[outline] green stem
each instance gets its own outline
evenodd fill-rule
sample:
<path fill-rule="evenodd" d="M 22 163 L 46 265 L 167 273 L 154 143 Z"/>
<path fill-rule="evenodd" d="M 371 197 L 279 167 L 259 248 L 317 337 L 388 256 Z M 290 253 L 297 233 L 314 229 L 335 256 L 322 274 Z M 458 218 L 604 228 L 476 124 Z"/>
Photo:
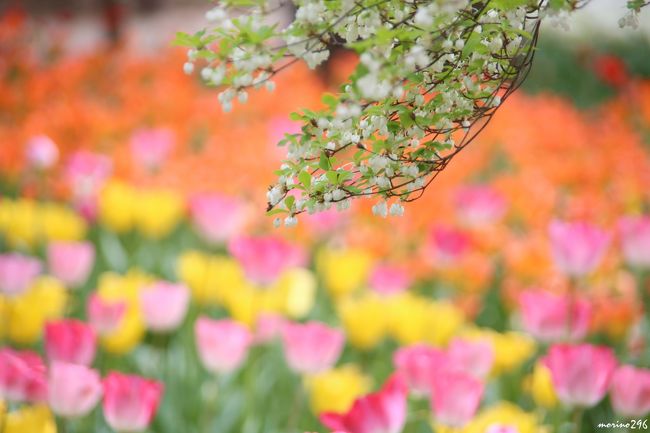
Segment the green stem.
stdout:
<path fill-rule="evenodd" d="M 580 408 L 576 408 L 573 415 L 574 431 L 576 433 L 581 433 L 582 429 L 582 422 L 584 413 L 584 409 Z"/>
<path fill-rule="evenodd" d="M 67 433 L 67 425 L 66 420 L 62 418 L 57 416 L 55 418 L 57 433 Z"/>

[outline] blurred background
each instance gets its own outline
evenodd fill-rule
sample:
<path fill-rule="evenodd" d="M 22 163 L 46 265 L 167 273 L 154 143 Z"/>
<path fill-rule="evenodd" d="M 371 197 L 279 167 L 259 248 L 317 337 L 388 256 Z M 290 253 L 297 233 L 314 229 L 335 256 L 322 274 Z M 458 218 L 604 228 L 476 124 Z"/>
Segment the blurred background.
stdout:
<path fill-rule="evenodd" d="M 573 284 L 552 261 L 548 226 L 554 219 L 589 222 L 613 236 L 600 266 L 579 283 L 594 308 L 588 330 L 592 340 L 615 348 L 621 361 L 649 365 L 648 324 L 643 319 L 640 298 L 648 293 L 648 279 L 629 266 L 620 248 L 619 219 L 648 214 L 650 203 L 650 13 L 643 11 L 638 31 L 617 28 L 625 1 L 595 0 L 564 22 L 545 23 L 531 75 L 521 90 L 503 105 L 486 131 L 439 176 L 422 199 L 407 206 L 404 218 L 374 218 L 366 201 L 355 201 L 350 212 L 302 216 L 296 229 L 272 229 L 272 220 L 264 215 L 267 188 L 284 155 L 275 145 L 285 134 L 300 130 L 288 115 L 302 107 L 320 107 L 322 92 L 335 91 L 357 64 L 355 56 L 341 51 L 315 72 L 299 64 L 279 76 L 275 93 L 258 92 L 228 115 L 221 112 L 216 93 L 182 71 L 186 50 L 170 46 L 176 31 L 192 32 L 203 27 L 207 2 L 200 0 L 0 0 L 0 257 L 19 253 L 44 263 L 21 296 L 0 295 L 0 337 L 11 346 L 41 350 L 44 323 L 64 316 L 88 320 L 87 301 L 94 295 L 127 303 L 128 318 L 113 335 L 102 336 L 98 367 L 102 373 L 112 369 L 158 378 L 167 385 L 163 408 L 153 427 L 156 432 L 201 431 L 290 432 L 322 429 L 315 416 L 332 401 L 350 402 L 388 377 L 394 348 L 423 340 L 444 348 L 453 337 L 482 329 L 498 342 L 496 375 L 486 401 L 507 400 L 528 411 L 546 403 L 523 391 L 533 364 L 534 340 L 522 330 L 517 296 L 531 287 L 565 294 Z M 199 368 L 193 344 L 193 323 L 199 315 L 233 318 L 253 330 L 267 313 L 295 320 L 316 319 L 344 328 L 349 342 L 341 361 L 361 366 L 370 381 L 345 373 L 339 388 L 308 387 L 310 410 L 296 420 L 288 403 L 304 383 L 289 373 L 278 350 L 257 351 L 241 376 L 221 382 Z M 160 278 L 189 286 L 193 304 L 175 332 L 161 336 L 146 327 L 137 295 L 140 285 Z M 60 242 L 89 242 L 96 253 L 87 278 L 72 288 L 52 269 L 47 246 Z M 271 285 L 249 278 L 249 260 L 270 272 Z M 75 431 L 108 431 L 100 415 Z M 250 257 L 238 253 L 234 240 L 252 237 Z M 607 407 L 600 406 L 591 421 L 615 419 Z M 298 246 L 300 260 L 287 259 L 289 246 Z M 218 398 L 221 385 L 230 392 L 227 404 Z M 250 376 L 255 386 L 245 388 L 242 381 Z M 265 411 L 267 400 L 281 405 Z M 397 302 L 383 291 L 404 296 Z M 205 413 L 201 430 L 195 423 Z"/>

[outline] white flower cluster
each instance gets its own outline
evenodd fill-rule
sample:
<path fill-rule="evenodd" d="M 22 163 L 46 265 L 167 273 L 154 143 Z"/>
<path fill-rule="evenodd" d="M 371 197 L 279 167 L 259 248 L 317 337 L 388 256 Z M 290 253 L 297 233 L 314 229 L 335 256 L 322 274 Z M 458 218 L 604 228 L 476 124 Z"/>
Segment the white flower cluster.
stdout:
<path fill-rule="evenodd" d="M 207 85 L 221 87 L 218 99 L 225 111 L 232 110 L 234 101 L 247 102 L 249 87 L 274 89 L 273 76 L 293 61 L 302 60 L 312 69 L 329 59 L 332 47 L 341 46 L 357 51 L 360 61 L 355 74 L 338 95 L 328 95 L 323 99 L 328 108 L 319 112 L 307 111 L 293 114 L 293 119 L 303 122 L 302 132 L 288 137 L 280 143 L 287 148 L 287 161 L 280 167 L 278 181 L 268 191 L 269 214 L 283 214 L 274 223 L 290 226 L 297 224 L 296 215 L 303 212 L 313 213 L 332 208 L 346 210 L 355 197 L 378 196 L 372 212 L 380 216 L 401 216 L 404 212 L 403 202 L 416 199 L 431 181 L 474 136 L 474 125 L 488 120 L 504 99 L 519 85 L 523 74 L 529 66 L 541 18 L 546 16 L 561 17 L 578 6 L 574 0 L 539 2 L 535 0 L 478 2 L 470 0 L 435 0 L 426 2 L 361 0 L 293 0 L 296 7 L 295 20 L 284 28 L 269 21 L 267 14 L 279 0 L 223 0 L 205 15 L 213 27 L 193 35 L 179 35 L 179 42 L 190 47 L 184 71 L 193 75 L 197 63 L 201 62 L 200 77 Z M 621 20 L 622 24 L 635 26 L 637 10 L 632 11 Z M 251 5 L 242 15 L 240 5 Z"/>

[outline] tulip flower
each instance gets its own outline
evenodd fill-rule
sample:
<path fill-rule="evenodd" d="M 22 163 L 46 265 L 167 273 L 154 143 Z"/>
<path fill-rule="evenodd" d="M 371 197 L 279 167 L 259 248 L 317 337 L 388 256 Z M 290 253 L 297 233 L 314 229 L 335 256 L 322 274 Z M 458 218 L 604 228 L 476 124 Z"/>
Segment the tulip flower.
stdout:
<path fill-rule="evenodd" d="M 127 306 L 124 301 L 105 301 L 97 294 L 92 294 L 89 298 L 87 306 L 87 313 L 90 324 L 99 335 L 105 335 L 109 334 L 117 329 L 125 315 Z"/>
<path fill-rule="evenodd" d="M 494 223 L 503 217 L 506 211 L 506 201 L 502 195 L 488 185 L 476 185 L 462 188 L 457 192 L 455 202 L 460 219 L 470 226 L 480 226 Z"/>
<path fill-rule="evenodd" d="M 46 367 L 39 355 L 30 351 L 17 351 L 10 348 L 0 349 L 0 400 L 5 399 L 12 402 L 28 402 L 33 403 L 43 401 L 47 399 L 47 386 Z"/>
<path fill-rule="evenodd" d="M 369 286 L 376 292 L 384 295 L 388 295 L 400 293 L 406 290 L 411 284 L 411 278 L 405 270 L 398 267 L 383 265 L 377 265 L 371 272 L 369 278 Z"/>
<path fill-rule="evenodd" d="M 402 431 L 406 420 L 407 400 L 407 390 L 402 378 L 395 374 L 387 381 L 379 392 L 369 394 L 356 400 L 350 410 L 346 414 L 325 413 L 320 416 L 320 420 L 326 427 L 351 433 L 398 433 Z"/>
<path fill-rule="evenodd" d="M 67 319 L 48 323 L 45 325 L 45 350 L 47 357 L 50 361 L 59 361 L 89 366 L 91 365 L 95 356 L 96 348 L 96 334 L 90 325 L 75 319 Z"/>
<path fill-rule="evenodd" d="M 398 349 L 393 356 L 393 362 L 396 369 L 405 380 L 412 392 L 422 396 L 427 395 L 430 391 L 430 386 L 437 371 L 447 368 L 449 361 L 446 353 L 439 349 L 424 345 L 412 345 L 414 346 L 405 347 Z"/>
<path fill-rule="evenodd" d="M 460 371 L 449 370 L 445 371 L 443 370 L 436 374 L 432 384 L 432 391 L 431 406 L 435 418 L 438 423 L 451 427 L 462 427 L 474 417 L 479 406 L 484 390 L 483 383 L 471 375 Z"/>
<path fill-rule="evenodd" d="M 51 365 L 49 371 L 48 394 L 48 403 L 52 411 L 57 415 L 64 418 L 76 418 L 85 416 L 95 407 L 101 397 L 103 388 L 100 376 L 98 372 L 85 366 L 55 361 Z"/>
<path fill-rule="evenodd" d="M 620 367 L 615 371 L 611 381 L 610 394 L 610 400 L 614 411 L 622 416 L 632 418 L 640 418 L 650 413 L 650 369 L 636 368 L 629 365 L 625 365 Z"/>
<path fill-rule="evenodd" d="M 104 417 L 111 428 L 121 433 L 140 432 L 149 426 L 156 413 L 163 391 L 162 383 L 136 376 L 123 374 L 115 372 L 110 372 L 103 382 L 104 395 L 103 406 Z"/>
<path fill-rule="evenodd" d="M 566 406 L 593 407 L 605 396 L 617 363 L 613 350 L 607 347 L 586 344 L 574 345 L 562 345 L 552 346 L 543 361 L 551 373 L 553 384 L 559 400 Z"/>
<path fill-rule="evenodd" d="M 520 296 L 519 300 L 524 328 L 537 339 L 544 342 L 559 342 L 566 339 L 579 340 L 585 337 L 588 331 L 591 317 L 591 306 L 589 302 L 581 299 L 571 300 L 568 295 L 558 295 L 545 291 L 538 291 L 531 290 L 523 292 Z"/>
<path fill-rule="evenodd" d="M 624 217 L 619 220 L 619 229 L 621 236 L 623 255 L 626 263 L 633 267 L 644 268 L 650 268 L 650 216 L 642 216 L 640 217 Z"/>
<path fill-rule="evenodd" d="M 319 322 L 309 322 L 305 324 L 295 323 L 287 323 L 282 332 L 285 356 L 291 369 L 299 373 L 319 373 L 332 367 L 336 362 L 342 351 L 345 338 L 343 332 L 329 327 Z"/>
<path fill-rule="evenodd" d="M 26 157 L 28 162 L 32 167 L 43 170 L 46 170 L 54 166 L 57 162 L 59 155 L 59 151 L 57 145 L 51 138 L 45 135 L 37 135 L 30 138 L 26 146 Z"/>
<path fill-rule="evenodd" d="M 225 242 L 236 236 L 241 234 L 243 229 L 247 222 L 247 210 L 244 204 L 237 198 L 214 193 L 210 194 L 197 195 L 190 200 L 190 211 L 194 225 L 203 239 L 210 243 L 216 244 Z"/>
<path fill-rule="evenodd" d="M 41 264 L 39 260 L 35 258 L 16 253 L 9 253 L 7 254 L 0 254 L 0 293 L 9 296 L 17 296 L 24 293 L 41 271 Z"/>
<path fill-rule="evenodd" d="M 188 308 L 190 295 L 189 290 L 186 286 L 179 284 L 173 284 L 162 281 L 155 284 L 142 288 L 140 294 L 140 304 L 146 326 L 153 331 L 160 332 L 167 332 L 176 329 L 182 322 L 186 314 Z"/>
<path fill-rule="evenodd" d="M 142 129 L 135 132 L 131 137 L 131 152 L 134 159 L 137 164 L 151 170 L 157 169 L 165 162 L 174 146 L 174 135 L 172 130 L 165 128 L 154 128 L 150 129 Z"/>
<path fill-rule="evenodd" d="M 553 220 L 549 227 L 552 255 L 557 268 L 568 276 L 579 277 L 593 272 L 601 262 L 610 242 L 611 235 L 595 226 L 585 222 L 564 222 L 557 220 Z"/>
<path fill-rule="evenodd" d="M 460 259 L 470 248 L 470 238 L 466 233 L 457 229 L 451 227 L 437 226 L 431 232 L 429 239 L 430 250 L 433 255 L 433 260 L 448 264 L 453 263 Z"/>
<path fill-rule="evenodd" d="M 277 279 L 283 271 L 291 267 L 295 267 L 303 265 L 305 261 L 305 255 L 302 249 L 294 245 L 292 245 L 280 238 L 271 236 L 265 237 L 240 237 L 232 239 L 229 243 L 228 248 L 231 254 L 240 262 L 244 269 L 246 275 L 252 282 L 263 285 L 271 283 Z"/>
<path fill-rule="evenodd" d="M 95 253 L 94 246 L 89 242 L 55 242 L 48 245 L 47 252 L 48 267 L 51 274 L 60 280 L 69 287 L 77 287 L 85 283 L 92 269 L 95 258 Z"/>
<path fill-rule="evenodd" d="M 494 363 L 495 357 L 495 353 L 493 345 L 487 340 L 476 340 L 472 341 L 468 340 L 454 339 L 448 347 L 447 352 L 450 368 L 467 373 L 479 379 L 485 378 L 490 372 Z"/>
<path fill-rule="evenodd" d="M 196 322 L 195 327 L 196 343 L 200 359 L 206 369 L 214 373 L 228 373 L 233 371 L 240 366 L 247 356 L 249 346 L 252 342 L 252 335 L 244 326 L 232 320 L 214 320 L 204 317 L 200 317 Z"/>

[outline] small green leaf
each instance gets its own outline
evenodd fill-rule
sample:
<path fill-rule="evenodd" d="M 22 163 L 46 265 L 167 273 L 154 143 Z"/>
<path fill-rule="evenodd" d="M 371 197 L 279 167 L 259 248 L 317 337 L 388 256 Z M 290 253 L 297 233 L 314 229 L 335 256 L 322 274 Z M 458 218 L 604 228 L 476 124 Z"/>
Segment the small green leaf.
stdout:
<path fill-rule="evenodd" d="M 306 188 L 310 188 L 311 184 L 312 177 L 309 173 L 305 171 L 301 171 L 298 176 L 298 178 L 301 184 Z"/>

